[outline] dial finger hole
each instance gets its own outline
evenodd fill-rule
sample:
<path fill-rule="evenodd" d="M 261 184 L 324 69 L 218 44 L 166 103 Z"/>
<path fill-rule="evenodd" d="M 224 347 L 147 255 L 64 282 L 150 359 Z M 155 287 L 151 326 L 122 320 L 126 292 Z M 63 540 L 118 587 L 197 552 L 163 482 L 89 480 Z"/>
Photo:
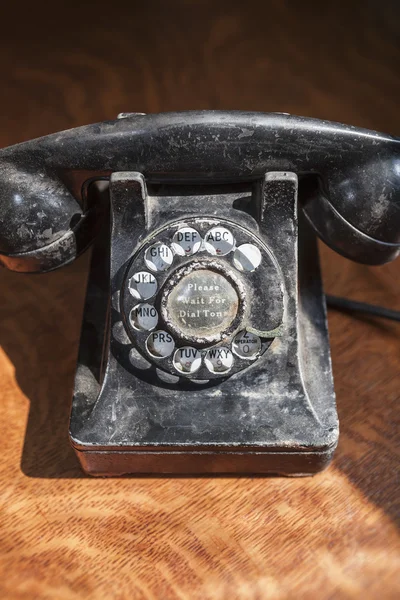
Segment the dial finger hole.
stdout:
<path fill-rule="evenodd" d="M 172 337 L 169 333 L 161 330 L 151 333 L 146 341 L 146 348 L 149 354 L 155 358 L 163 358 L 167 357 L 171 355 L 175 347 L 174 339 Z"/>
<path fill-rule="evenodd" d="M 155 328 L 158 322 L 158 313 L 154 306 L 146 303 L 138 305 L 131 310 L 130 317 L 130 321 L 132 326 L 137 330 L 146 331 L 150 331 Z"/>
<path fill-rule="evenodd" d="M 145 262 L 147 267 L 152 271 L 156 272 L 160 272 L 164 271 L 169 268 L 172 264 L 173 260 L 173 253 L 170 247 L 160 242 L 151 246 L 146 250 L 145 255 Z"/>
<path fill-rule="evenodd" d="M 172 244 L 172 248 L 177 255 L 182 256 L 190 256 L 196 253 L 201 249 L 202 239 L 199 233 L 195 229 L 188 227 L 184 227 L 175 232 L 173 237 Z"/>
<path fill-rule="evenodd" d="M 205 364 L 209 371 L 213 373 L 227 373 L 231 368 L 233 364 L 234 360 L 232 352 L 228 348 L 224 347 L 216 347 L 208 350 L 205 359 Z"/>
<path fill-rule="evenodd" d="M 157 291 L 157 281 L 154 275 L 145 271 L 141 271 L 134 274 L 129 280 L 129 290 L 132 296 L 137 299 L 142 300 L 146 300 L 154 296 Z"/>
<path fill-rule="evenodd" d="M 174 366 L 179 372 L 188 374 L 197 372 L 200 367 L 202 360 L 202 356 L 200 351 L 192 347 L 187 346 L 177 349 L 173 358 L 173 362 Z"/>
<path fill-rule="evenodd" d="M 223 227 L 214 227 L 207 232 L 204 239 L 206 249 L 211 255 L 216 256 L 223 256 L 227 254 L 232 251 L 235 245 L 235 240 L 232 233 L 227 229 Z"/>
<path fill-rule="evenodd" d="M 236 268 L 241 271 L 250 272 L 254 271 L 261 263 L 261 253 L 258 247 L 252 244 L 245 243 L 238 247 L 234 252 L 233 261 Z"/>
<path fill-rule="evenodd" d="M 235 354 L 239 357 L 243 359 L 253 359 L 260 355 L 261 347 L 261 339 L 256 335 L 246 331 L 240 331 L 235 337 L 232 343 L 232 349 Z"/>

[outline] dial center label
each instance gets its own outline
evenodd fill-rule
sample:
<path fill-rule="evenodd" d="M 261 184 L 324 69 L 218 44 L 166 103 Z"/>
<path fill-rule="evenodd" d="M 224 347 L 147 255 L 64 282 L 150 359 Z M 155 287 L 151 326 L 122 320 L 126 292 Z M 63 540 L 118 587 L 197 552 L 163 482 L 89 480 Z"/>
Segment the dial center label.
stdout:
<path fill-rule="evenodd" d="M 233 286 L 222 274 L 206 269 L 201 269 L 184 276 L 172 290 L 167 301 L 169 316 L 174 325 L 186 335 L 201 337 L 218 333 L 226 329 L 232 322 L 236 316 L 239 304 L 239 298 Z"/>

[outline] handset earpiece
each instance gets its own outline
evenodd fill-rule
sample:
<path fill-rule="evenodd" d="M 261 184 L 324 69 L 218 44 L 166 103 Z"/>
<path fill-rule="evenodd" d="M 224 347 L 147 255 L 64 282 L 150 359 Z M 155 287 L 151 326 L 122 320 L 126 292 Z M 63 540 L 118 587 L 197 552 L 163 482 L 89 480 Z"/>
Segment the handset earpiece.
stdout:
<path fill-rule="evenodd" d="M 323 173 L 323 179 L 306 177 L 300 187 L 300 199 L 305 215 L 320 238 L 336 251 L 353 260 L 364 263 L 376 265 L 385 263 L 397 257 L 400 252 L 400 141 L 392 138 L 392 151 L 381 153 L 377 151 L 376 156 L 353 158 L 350 164 L 341 164 L 339 160 L 337 166 Z"/>
<path fill-rule="evenodd" d="M 384 264 L 396 258 L 400 253 L 400 176 L 396 172 L 396 165 L 388 164 L 366 164 L 327 177 L 328 189 L 322 180 L 316 177 L 303 179 L 300 186 L 300 202 L 307 218 L 319 237 L 334 250 L 348 258 L 362 263 L 374 265 Z"/>

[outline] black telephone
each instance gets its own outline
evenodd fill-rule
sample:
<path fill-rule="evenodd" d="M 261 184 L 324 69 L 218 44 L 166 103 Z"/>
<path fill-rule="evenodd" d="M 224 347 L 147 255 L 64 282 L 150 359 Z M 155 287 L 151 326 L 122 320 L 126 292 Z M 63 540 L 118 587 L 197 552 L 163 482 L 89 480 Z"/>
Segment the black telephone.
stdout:
<path fill-rule="evenodd" d="M 282 114 L 203 111 L 148 115 L 126 112 L 116 120 L 77 128 L 6 148 L 0 152 L 0 262 L 9 269 L 27 272 L 49 271 L 72 261 L 94 241 L 70 421 L 70 438 L 85 471 L 95 475 L 117 475 L 129 473 L 271 473 L 287 475 L 310 475 L 327 466 L 338 441 L 338 424 L 331 369 L 324 297 L 320 277 L 315 233 L 331 247 L 348 258 L 370 264 L 383 264 L 400 254 L 400 139 L 343 125 Z"/>

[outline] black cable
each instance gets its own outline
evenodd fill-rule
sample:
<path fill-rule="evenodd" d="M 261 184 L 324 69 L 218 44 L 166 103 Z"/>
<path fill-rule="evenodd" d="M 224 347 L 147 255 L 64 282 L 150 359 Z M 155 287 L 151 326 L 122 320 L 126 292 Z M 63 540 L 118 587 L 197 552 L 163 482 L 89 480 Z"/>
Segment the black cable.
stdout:
<path fill-rule="evenodd" d="M 340 311 L 351 312 L 357 312 L 367 314 L 400 322 L 400 311 L 391 310 L 383 307 L 355 301 L 345 298 L 330 295 L 326 295 L 327 306 Z"/>

